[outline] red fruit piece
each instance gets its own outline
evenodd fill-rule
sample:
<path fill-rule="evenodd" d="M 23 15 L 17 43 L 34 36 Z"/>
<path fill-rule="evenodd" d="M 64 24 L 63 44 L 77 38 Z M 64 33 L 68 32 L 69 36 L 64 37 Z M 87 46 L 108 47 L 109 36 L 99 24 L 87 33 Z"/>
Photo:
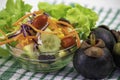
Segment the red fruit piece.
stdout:
<path fill-rule="evenodd" d="M 33 19 L 32 25 L 38 29 L 42 29 L 46 24 L 48 19 L 48 16 L 43 14 L 41 15 L 40 15 Z"/>
<path fill-rule="evenodd" d="M 63 38 L 61 41 L 61 44 L 63 48 L 66 48 L 71 46 L 75 44 L 76 44 L 76 42 L 74 37 L 70 36 L 70 37 Z"/>

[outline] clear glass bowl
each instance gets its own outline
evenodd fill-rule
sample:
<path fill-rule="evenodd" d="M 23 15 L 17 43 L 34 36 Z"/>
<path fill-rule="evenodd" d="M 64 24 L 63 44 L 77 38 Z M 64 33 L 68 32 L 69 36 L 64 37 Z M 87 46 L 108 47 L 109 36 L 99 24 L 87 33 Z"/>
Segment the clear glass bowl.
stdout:
<path fill-rule="evenodd" d="M 56 55 L 58 55 L 58 57 L 54 59 L 44 60 L 30 59 L 18 56 L 19 54 L 23 52 L 23 51 L 17 48 L 13 47 L 10 46 L 10 50 L 12 55 L 18 62 L 21 67 L 22 65 L 22 69 L 23 68 L 30 71 L 35 72 L 51 72 L 59 70 L 64 67 L 68 64 L 69 64 L 69 63 L 72 59 L 74 52 L 77 48 L 76 46 L 73 46 L 66 49 L 60 50 L 56 52 Z M 60 53 L 62 52 L 65 52 L 65 54 Z"/>

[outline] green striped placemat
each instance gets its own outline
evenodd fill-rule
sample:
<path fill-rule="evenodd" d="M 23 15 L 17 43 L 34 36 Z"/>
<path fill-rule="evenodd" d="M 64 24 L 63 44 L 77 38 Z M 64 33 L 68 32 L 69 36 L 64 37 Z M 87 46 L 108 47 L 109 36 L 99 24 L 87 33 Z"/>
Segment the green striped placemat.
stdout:
<path fill-rule="evenodd" d="M 23 69 L 21 69 L 21 68 L 17 63 L 12 57 L 10 57 L 6 59 L 0 58 L 0 80 L 80 80 L 84 79 L 81 75 L 77 73 L 73 67 L 72 62 L 64 68 L 56 72 L 43 74 L 44 73 L 37 73 L 29 72 Z M 120 28 L 120 9 L 111 9 L 99 8 L 93 7 L 92 9 L 98 13 L 99 17 L 100 17 L 98 23 L 97 21 L 97 25 L 99 25 L 103 24 L 108 25 L 111 29 L 115 29 L 119 30 Z M 120 70 L 118 69 L 119 70 L 115 70 L 109 75 L 107 80 L 109 79 L 110 80 L 120 80 Z"/>

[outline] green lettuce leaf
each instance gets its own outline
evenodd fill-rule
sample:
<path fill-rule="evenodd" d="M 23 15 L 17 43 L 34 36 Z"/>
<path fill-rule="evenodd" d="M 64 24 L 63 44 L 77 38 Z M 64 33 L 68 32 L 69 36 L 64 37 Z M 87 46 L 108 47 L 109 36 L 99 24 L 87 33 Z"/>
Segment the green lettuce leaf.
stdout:
<path fill-rule="evenodd" d="M 57 19 L 62 18 L 60 17 L 65 18 L 71 22 L 78 32 L 80 36 L 81 39 L 85 39 L 87 38 L 89 34 L 91 29 L 95 27 L 96 23 L 96 22 L 98 19 L 98 15 L 92 10 L 84 7 L 79 4 L 73 3 L 75 4 L 70 5 L 60 4 L 53 4 L 53 5 L 46 2 L 39 2 L 38 7 L 40 10 L 44 10 L 46 12 L 51 16 Z"/>
<path fill-rule="evenodd" d="M 90 9 L 80 6 L 82 5 L 76 4 L 75 5 L 72 9 L 69 9 L 66 14 L 66 17 L 65 18 L 69 20 L 70 20 L 70 21 L 75 27 L 79 33 L 81 38 L 84 39 L 86 39 L 87 38 L 89 34 L 91 29 L 95 27 L 96 22 L 98 19 L 98 18 L 97 14 Z"/>
<path fill-rule="evenodd" d="M 38 4 L 38 8 L 43 10 L 51 15 L 52 15 L 52 17 L 59 19 L 59 18 L 67 16 L 66 15 L 66 13 L 68 9 L 73 8 L 71 6 L 67 6 L 64 4 L 60 4 L 56 5 L 54 4 L 50 4 L 46 2 L 41 2 Z"/>
<path fill-rule="evenodd" d="M 6 7 L 6 8 L 0 11 L 0 29 L 7 34 L 7 33 L 11 33 L 13 30 L 14 32 L 15 26 L 13 26 L 11 25 L 15 22 L 24 15 L 25 15 L 25 13 L 30 11 L 32 7 L 31 5 L 27 4 L 26 4 L 21 0 L 15 0 L 17 1 L 11 0 L 7 0 Z"/>
<path fill-rule="evenodd" d="M 41 2 L 39 3 L 38 4 L 38 8 L 43 10 L 48 13 L 52 13 L 51 12 L 53 5 L 46 2 Z"/>

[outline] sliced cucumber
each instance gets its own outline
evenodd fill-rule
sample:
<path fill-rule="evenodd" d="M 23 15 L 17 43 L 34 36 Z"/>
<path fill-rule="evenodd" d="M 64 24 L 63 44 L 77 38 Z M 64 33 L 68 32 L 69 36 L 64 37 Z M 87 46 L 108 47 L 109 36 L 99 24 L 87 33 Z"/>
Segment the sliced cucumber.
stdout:
<path fill-rule="evenodd" d="M 61 46 L 60 43 L 61 45 L 61 41 L 58 36 L 57 36 L 53 34 L 48 34 L 42 33 L 41 35 L 42 45 L 39 46 L 40 51 L 43 52 L 55 52 L 59 50 Z"/>

